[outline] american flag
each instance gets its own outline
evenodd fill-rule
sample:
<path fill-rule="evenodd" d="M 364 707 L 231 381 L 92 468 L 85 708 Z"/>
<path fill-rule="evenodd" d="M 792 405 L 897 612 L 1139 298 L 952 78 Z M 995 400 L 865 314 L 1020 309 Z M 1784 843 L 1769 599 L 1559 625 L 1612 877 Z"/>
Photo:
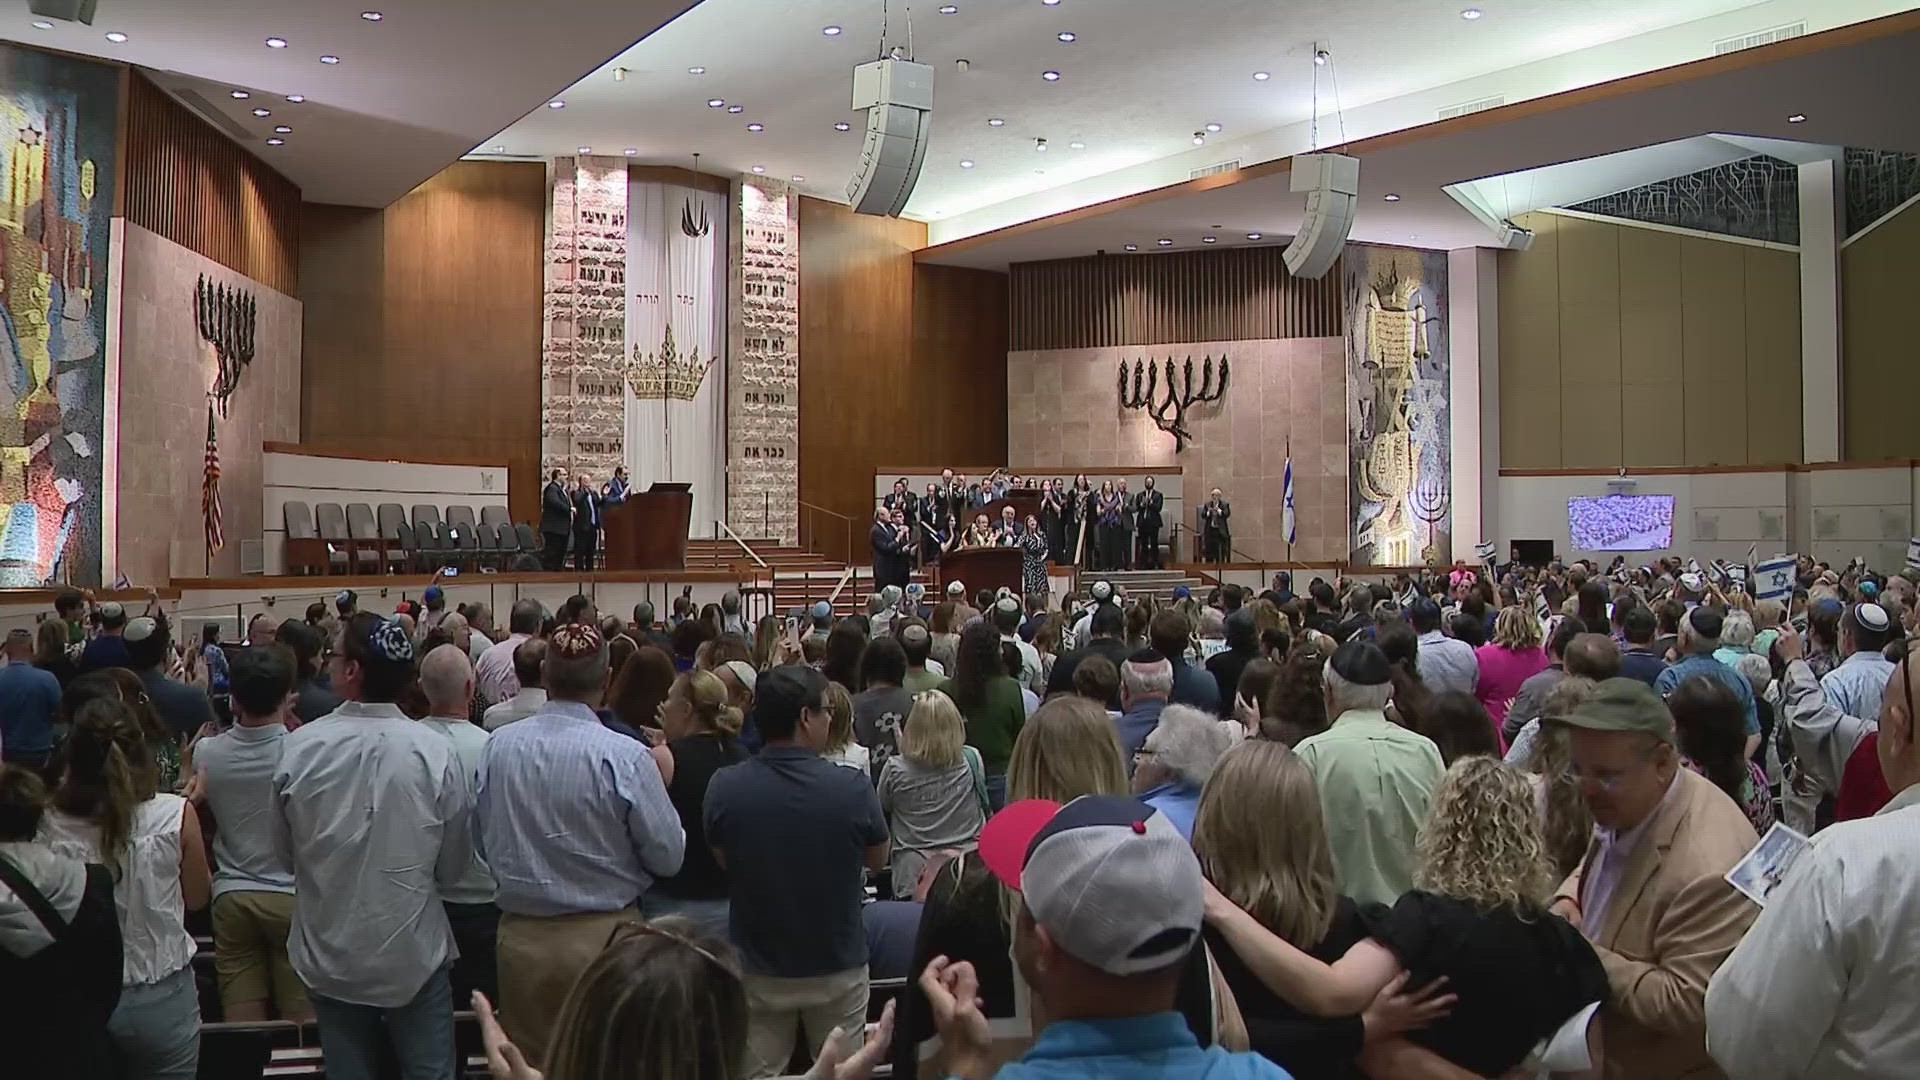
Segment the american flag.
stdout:
<path fill-rule="evenodd" d="M 220 494 L 219 490 L 220 466 L 213 406 L 210 401 L 208 409 L 208 426 L 203 474 L 202 507 L 206 545 L 209 556 L 224 548 L 224 535 Z"/>

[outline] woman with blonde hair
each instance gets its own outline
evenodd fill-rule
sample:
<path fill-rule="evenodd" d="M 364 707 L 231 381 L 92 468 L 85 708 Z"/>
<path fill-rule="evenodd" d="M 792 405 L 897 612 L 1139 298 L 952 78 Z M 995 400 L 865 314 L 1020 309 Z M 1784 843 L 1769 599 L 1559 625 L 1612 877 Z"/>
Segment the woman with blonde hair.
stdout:
<path fill-rule="evenodd" d="M 1016 739 L 1009 760 L 1007 776 L 1008 802 L 1042 798 L 1064 804 L 1084 794 L 1125 795 L 1130 789 L 1121 746 L 1110 717 L 1098 703 L 1073 695 L 1062 695 L 1048 701 L 1028 719 Z"/>
<path fill-rule="evenodd" d="M 62 755 L 63 774 L 41 825 L 41 840 L 54 854 L 107 866 L 115 879 L 114 896 L 124 949 L 119 1000 L 107 1025 L 128 1080 L 192 1080 L 197 1070 L 200 1015 L 191 962 L 196 944 L 184 928 L 186 911 L 203 909 L 210 900 L 211 875 L 197 815 L 184 797 L 162 792 L 150 741 L 129 704 L 109 698 L 94 698 L 77 709 Z"/>
<path fill-rule="evenodd" d="M 1579 865 L 1592 836 L 1593 816 L 1580 792 L 1580 780 L 1571 772 L 1570 735 L 1565 724 L 1542 722 L 1530 747 L 1514 746 L 1526 751 L 1524 759 L 1509 762 L 1526 768 L 1535 787 L 1543 840 L 1557 875 L 1563 879 Z M 1556 685 L 1543 702 L 1542 720 L 1571 715 L 1597 689 L 1598 683 L 1581 676 L 1569 676 Z"/>
<path fill-rule="evenodd" d="M 827 744 L 820 755 L 832 763 L 857 770 L 871 776 L 871 751 L 856 740 L 854 731 L 852 698 L 847 688 L 839 682 L 829 682 L 823 694 L 823 707 L 830 717 Z"/>
<path fill-rule="evenodd" d="M 1475 695 L 1486 708 L 1495 731 L 1499 731 L 1509 708 L 1522 683 L 1549 665 L 1550 660 L 1543 646 L 1543 633 L 1539 620 L 1527 606 L 1517 604 L 1502 609 L 1495 620 L 1493 639 L 1475 650 L 1478 667 Z"/>
<path fill-rule="evenodd" d="M 965 723 L 951 699 L 937 690 L 916 695 L 900 735 L 900 753 L 887 758 L 877 782 L 877 795 L 889 825 L 892 848 L 892 886 L 894 897 L 910 897 L 931 854 L 945 850 L 972 850 L 989 812 L 984 767 L 977 750 L 965 745 Z"/>
<path fill-rule="evenodd" d="M 658 710 L 658 723 L 667 740 L 651 749 L 686 836 L 686 852 L 678 873 L 658 880 L 641 897 L 642 911 L 649 919 L 668 914 L 684 915 L 706 933 L 725 941 L 728 937 L 730 887 L 727 875 L 705 840 L 703 810 L 707 787 L 718 770 L 744 761 L 748 755 L 738 740 L 744 717 L 730 702 L 726 686 L 717 675 L 696 669 L 676 676 Z"/>
<path fill-rule="evenodd" d="M 1285 744 L 1257 739 L 1237 745 L 1222 759 L 1203 791 L 1191 841 L 1203 870 L 1216 889 L 1269 932 L 1319 961 L 1333 963 L 1368 934 L 1356 903 L 1340 894 L 1316 785 L 1310 770 Z M 1383 1008 L 1364 1019 L 1358 1014 L 1323 1020 L 1294 1007 L 1264 984 L 1217 928 L 1205 929 L 1207 943 L 1245 1022 L 1251 1048 L 1303 1080 L 1355 1076 L 1353 1065 L 1364 1038 L 1395 1033 L 1381 1028 L 1395 1023 L 1387 1010 L 1394 1004 L 1435 1011 L 1442 1001 L 1431 987 L 1410 1001 L 1396 1001 L 1401 987 L 1394 986 L 1379 1000 Z"/>
<path fill-rule="evenodd" d="M 1608 997 L 1607 974 L 1582 934 L 1546 908 L 1557 879 L 1541 838 L 1532 786 L 1521 772 L 1489 757 L 1471 756 L 1458 760 L 1442 778 L 1416 841 L 1415 886 L 1386 913 L 1364 913 L 1370 933 L 1330 965 L 1275 934 L 1214 887 L 1207 888 L 1206 921 L 1269 988 L 1310 1015 L 1335 1018 L 1359 1012 L 1403 973 L 1419 985 L 1444 976 L 1454 1001 L 1448 1014 L 1401 1040 L 1369 1041 L 1359 1060 L 1371 1076 L 1413 1073 L 1408 1060 L 1427 1051 L 1480 1076 L 1500 1076 L 1520 1065 L 1535 1045 Z"/>
<path fill-rule="evenodd" d="M 750 662 L 756 672 L 765 672 L 781 661 L 777 651 L 783 635 L 779 616 L 765 615 L 756 623 Z"/>

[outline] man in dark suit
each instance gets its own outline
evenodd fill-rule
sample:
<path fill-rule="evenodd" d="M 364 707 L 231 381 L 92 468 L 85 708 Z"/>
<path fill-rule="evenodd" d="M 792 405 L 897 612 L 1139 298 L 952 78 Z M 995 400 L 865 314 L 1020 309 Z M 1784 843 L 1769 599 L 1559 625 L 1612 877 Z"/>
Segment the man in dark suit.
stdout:
<path fill-rule="evenodd" d="M 1164 504 L 1164 495 L 1156 490 L 1154 477 L 1149 475 L 1143 480 L 1144 490 L 1136 496 L 1136 535 L 1139 549 L 1135 565 L 1142 569 L 1161 569 L 1163 565 L 1161 556 L 1159 534 L 1163 526 L 1162 515 Z"/>
<path fill-rule="evenodd" d="M 577 479 L 577 485 L 572 495 L 573 517 L 572 538 L 575 570 L 584 572 L 593 570 L 597 543 L 597 534 L 601 519 L 601 497 L 591 485 L 586 474 L 582 472 Z"/>
<path fill-rule="evenodd" d="M 1223 498 L 1221 490 L 1217 487 L 1212 489 L 1200 512 L 1203 560 L 1207 562 L 1225 562 L 1229 560 L 1230 546 L 1230 529 L 1228 523 L 1231 513 L 1231 506 Z"/>
<path fill-rule="evenodd" d="M 919 499 L 909 488 L 905 477 L 896 480 L 891 491 L 883 500 L 883 505 L 890 511 L 896 510 L 903 512 L 910 523 L 917 513 Z"/>
<path fill-rule="evenodd" d="M 551 471 L 549 482 L 543 490 L 540 526 L 543 542 L 541 554 L 542 568 L 550 573 L 563 569 L 570 535 L 572 531 L 573 505 L 565 485 L 567 469 L 556 468 Z"/>
<path fill-rule="evenodd" d="M 897 569 L 907 556 L 904 548 L 900 530 L 894 523 L 895 511 L 883 506 L 876 510 L 874 523 L 870 531 L 873 583 L 876 591 L 890 584 L 904 584 L 904 581 L 896 582 Z"/>

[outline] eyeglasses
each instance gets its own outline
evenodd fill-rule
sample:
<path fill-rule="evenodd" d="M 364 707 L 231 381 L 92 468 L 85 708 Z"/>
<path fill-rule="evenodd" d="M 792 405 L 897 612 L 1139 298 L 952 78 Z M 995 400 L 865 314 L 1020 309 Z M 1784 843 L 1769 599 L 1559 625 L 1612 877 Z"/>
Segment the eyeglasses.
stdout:
<path fill-rule="evenodd" d="M 1602 790 L 1611 793 L 1629 778 L 1659 750 L 1663 743 L 1656 742 L 1636 753 L 1633 765 L 1623 768 L 1604 768 L 1584 769 L 1576 763 L 1568 763 L 1567 772 L 1578 782 L 1591 782 Z"/>

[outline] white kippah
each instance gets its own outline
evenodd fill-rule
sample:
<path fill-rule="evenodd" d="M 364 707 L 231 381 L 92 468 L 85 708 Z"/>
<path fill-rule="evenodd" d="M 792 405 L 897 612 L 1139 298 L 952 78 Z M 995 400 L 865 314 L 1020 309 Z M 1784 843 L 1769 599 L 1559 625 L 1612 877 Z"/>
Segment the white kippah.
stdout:
<path fill-rule="evenodd" d="M 965 596 L 965 588 L 964 583 L 956 579 L 948 584 L 946 588 L 947 593 L 951 596 Z"/>
<path fill-rule="evenodd" d="M 1887 631 L 1892 622 L 1885 608 L 1878 604 L 1870 602 L 1857 605 L 1854 610 L 1854 617 L 1863 628 L 1876 633 Z"/>

